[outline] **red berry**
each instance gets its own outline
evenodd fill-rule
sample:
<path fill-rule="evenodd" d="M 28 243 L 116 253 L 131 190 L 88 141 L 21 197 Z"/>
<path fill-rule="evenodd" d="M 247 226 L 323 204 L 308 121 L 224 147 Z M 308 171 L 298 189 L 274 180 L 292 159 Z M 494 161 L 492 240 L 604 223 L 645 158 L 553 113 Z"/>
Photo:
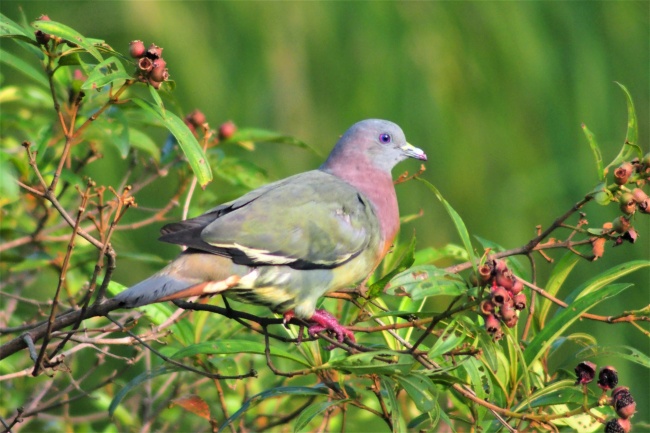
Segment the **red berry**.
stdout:
<path fill-rule="evenodd" d="M 230 138 L 236 132 L 237 128 L 235 124 L 231 121 L 227 121 L 220 126 L 218 131 L 218 135 L 220 140 L 226 140 Z"/>
<path fill-rule="evenodd" d="M 139 58 L 145 55 L 146 51 L 145 47 L 143 42 L 139 40 L 135 40 L 130 43 L 129 52 L 132 58 Z"/>

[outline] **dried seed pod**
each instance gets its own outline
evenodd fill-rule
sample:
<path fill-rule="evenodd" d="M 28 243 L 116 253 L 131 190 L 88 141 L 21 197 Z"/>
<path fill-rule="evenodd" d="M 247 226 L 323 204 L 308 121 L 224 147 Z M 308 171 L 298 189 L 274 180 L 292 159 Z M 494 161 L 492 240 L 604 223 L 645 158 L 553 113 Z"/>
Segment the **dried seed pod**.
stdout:
<path fill-rule="evenodd" d="M 489 314 L 485 319 L 485 327 L 488 333 L 493 335 L 498 333 L 500 331 L 501 327 L 500 322 L 497 317 L 493 314 Z"/>
<path fill-rule="evenodd" d="M 491 291 L 491 297 L 492 301 L 495 305 L 502 306 L 511 302 L 512 300 L 509 292 L 504 288 L 500 286 L 494 286 Z"/>
<path fill-rule="evenodd" d="M 489 300 L 484 300 L 480 305 L 480 309 L 482 314 L 486 316 L 487 316 L 494 313 L 495 309 L 495 305 Z"/>
<path fill-rule="evenodd" d="M 636 188 L 632 191 L 632 195 L 637 204 L 640 204 L 648 199 L 648 195 L 640 188 Z"/>
<path fill-rule="evenodd" d="M 634 167 L 630 162 L 623 162 L 619 167 L 615 169 L 614 174 L 614 179 L 615 183 L 619 185 L 623 185 L 627 183 L 632 173 L 633 173 Z"/>
<path fill-rule="evenodd" d="M 603 256 L 605 247 L 606 239 L 601 237 L 594 237 L 596 238 L 591 238 L 592 248 L 592 253 L 594 257 L 593 260 L 597 260 L 599 258 Z"/>
<path fill-rule="evenodd" d="M 166 68 L 166 62 L 162 59 L 158 59 L 153 61 L 153 67 L 151 71 L 151 78 L 155 81 L 161 82 L 166 80 L 168 77 L 168 72 Z"/>
<path fill-rule="evenodd" d="M 138 62 L 138 68 L 143 71 L 148 72 L 152 70 L 153 68 L 153 64 L 152 60 L 147 57 L 141 57 Z"/>
<path fill-rule="evenodd" d="M 524 290 L 524 285 L 522 281 L 518 279 L 515 279 L 514 283 L 510 291 L 515 297 L 517 295 Z"/>
<path fill-rule="evenodd" d="M 499 310 L 499 315 L 503 321 L 507 323 L 509 321 L 514 317 L 516 317 L 516 310 L 511 305 L 508 304 L 502 305 Z"/>
<path fill-rule="evenodd" d="M 148 57 L 153 60 L 159 59 L 163 56 L 162 55 L 163 48 L 159 47 L 155 44 L 151 44 L 147 51 L 145 55 Z"/>
<path fill-rule="evenodd" d="M 523 293 L 519 293 L 513 297 L 514 307 L 517 310 L 523 310 L 526 308 L 527 304 L 527 298 L 525 294 Z"/>

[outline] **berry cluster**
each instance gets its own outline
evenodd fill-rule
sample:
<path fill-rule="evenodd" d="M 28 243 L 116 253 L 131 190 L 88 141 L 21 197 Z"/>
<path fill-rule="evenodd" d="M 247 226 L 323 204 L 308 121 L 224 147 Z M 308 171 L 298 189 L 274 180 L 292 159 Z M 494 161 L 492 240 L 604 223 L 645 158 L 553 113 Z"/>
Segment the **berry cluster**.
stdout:
<path fill-rule="evenodd" d="M 138 60 L 139 79 L 143 82 L 147 82 L 156 89 L 160 88 L 161 84 L 169 79 L 169 75 L 165 60 L 161 57 L 163 49 L 152 43 L 149 48 L 145 49 L 144 43 L 139 40 L 135 40 L 130 43 L 129 52 L 132 57 Z"/>
<path fill-rule="evenodd" d="M 608 390 L 612 390 L 611 397 L 609 401 L 619 418 L 614 418 L 608 421 L 605 425 L 605 433 L 628 433 L 631 429 L 630 419 L 636 411 L 636 403 L 630 392 L 628 387 L 622 386 L 618 386 L 618 374 L 615 368 L 611 366 L 607 366 L 600 369 L 597 384 L 605 394 Z M 575 371 L 577 378 L 576 385 L 579 384 L 585 386 L 594 380 L 596 369 L 596 365 L 588 361 L 584 361 L 576 366 Z"/>
<path fill-rule="evenodd" d="M 185 117 L 184 122 L 196 136 L 197 131 L 207 131 L 209 127 L 204 113 L 197 108 Z M 237 129 L 235 123 L 229 120 L 221 124 L 217 132 L 217 140 L 214 140 L 214 145 L 220 141 L 226 140 L 233 136 Z"/>
<path fill-rule="evenodd" d="M 591 238 L 594 260 L 603 256 L 606 239 L 614 239 L 614 247 L 626 242 L 635 243 L 638 234 L 632 225 L 632 218 L 637 212 L 650 215 L 650 197 L 640 188 L 650 182 L 650 152 L 644 156 L 643 161 L 636 158 L 631 161 L 624 162 L 614 170 L 614 181 L 618 186 L 615 196 L 622 214 L 612 221 L 602 225 L 602 236 Z"/>
<path fill-rule="evenodd" d="M 486 330 L 497 340 L 502 338 L 501 321 L 509 328 L 516 326 L 518 319 L 517 311 L 525 309 L 527 305 L 527 298 L 523 291 L 524 286 L 521 280 L 516 278 L 504 260 L 489 260 L 478 268 L 478 277 L 473 278 L 478 286 L 490 286 L 490 298 L 483 301 L 479 307 L 484 317 Z"/>

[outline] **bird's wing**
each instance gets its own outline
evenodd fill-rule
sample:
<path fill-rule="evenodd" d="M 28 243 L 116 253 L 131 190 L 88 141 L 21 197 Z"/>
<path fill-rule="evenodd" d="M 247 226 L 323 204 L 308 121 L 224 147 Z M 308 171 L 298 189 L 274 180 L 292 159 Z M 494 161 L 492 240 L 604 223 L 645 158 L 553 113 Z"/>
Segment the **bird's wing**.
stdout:
<path fill-rule="evenodd" d="M 379 224 L 375 211 L 366 198 L 350 185 L 335 176 L 316 170 L 297 175 L 254 191 L 238 199 L 220 206 L 196 218 L 166 226 L 160 240 L 186 245 L 192 248 L 230 257 L 235 263 L 245 265 L 285 265 L 301 269 L 334 268 L 354 258 L 366 249 L 378 244 Z"/>

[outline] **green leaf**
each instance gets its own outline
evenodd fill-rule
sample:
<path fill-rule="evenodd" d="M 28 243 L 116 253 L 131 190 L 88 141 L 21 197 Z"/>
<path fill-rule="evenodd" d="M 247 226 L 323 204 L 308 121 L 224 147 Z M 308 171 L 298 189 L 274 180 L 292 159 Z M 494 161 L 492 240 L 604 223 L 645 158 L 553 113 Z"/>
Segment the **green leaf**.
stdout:
<path fill-rule="evenodd" d="M 59 37 L 78 45 L 84 49 L 101 63 L 104 60 L 100 53 L 94 45 L 95 40 L 92 41 L 86 38 L 75 30 L 63 24 L 53 21 L 44 21 L 40 20 L 32 23 L 32 27 L 45 33 Z"/>
<path fill-rule="evenodd" d="M 150 136 L 139 130 L 129 127 L 128 130 L 129 137 L 129 141 L 132 147 L 139 149 L 151 155 L 156 161 L 160 161 L 160 149 Z"/>
<path fill-rule="evenodd" d="M 181 370 L 181 368 L 176 366 L 172 367 L 162 366 L 153 370 L 140 374 L 128 383 L 115 396 L 111 402 L 108 411 L 110 417 L 112 417 L 119 404 L 130 390 L 141 384 L 158 376 L 172 373 Z"/>
<path fill-rule="evenodd" d="M 133 101 L 142 108 L 157 116 L 174 136 L 178 142 L 195 174 L 198 178 L 199 184 L 203 187 L 209 183 L 212 179 L 212 173 L 204 152 L 195 137 L 184 122 L 177 116 L 169 111 L 140 98 L 134 98 Z"/>
<path fill-rule="evenodd" d="M 632 285 L 630 284 L 614 284 L 603 288 L 595 292 L 591 292 L 581 297 L 554 316 L 538 334 L 533 339 L 524 351 L 524 358 L 528 366 L 541 357 L 548 347 L 574 322 L 580 318 L 581 314 L 585 313 L 592 307 L 605 300 L 617 295 Z"/>
<path fill-rule="evenodd" d="M 265 344 L 253 341 L 234 339 L 224 339 L 226 340 L 210 341 L 194 344 L 181 349 L 172 355 L 173 358 L 179 358 L 195 356 L 201 354 L 237 354 L 242 353 L 265 354 Z M 270 349 L 271 356 L 275 356 L 291 360 L 308 367 L 311 365 L 303 358 L 278 348 L 271 346 Z"/>
<path fill-rule="evenodd" d="M 85 90 L 96 89 L 100 89 L 103 87 L 116 81 L 127 80 L 132 79 L 131 75 L 126 72 L 120 60 L 116 57 L 112 56 L 97 65 L 93 68 L 85 82 L 82 84 L 81 89 Z"/>
<path fill-rule="evenodd" d="M 269 182 L 264 170 L 250 162 L 232 157 L 224 157 L 218 161 L 214 168 L 214 174 L 232 185 L 244 187 L 248 189 L 254 189 L 266 184 Z"/>
<path fill-rule="evenodd" d="M 426 247 L 415 252 L 414 256 L 415 260 L 414 265 L 430 264 L 440 260 L 449 259 L 460 261 L 468 261 L 469 259 L 467 252 L 464 248 L 456 244 L 448 244 L 440 248 Z"/>
<path fill-rule="evenodd" d="M 440 268 L 430 265 L 423 265 L 421 266 L 415 266 L 395 276 L 390 282 L 386 290 L 387 294 L 395 294 L 396 290 L 401 289 L 410 295 L 413 300 L 417 300 L 432 296 L 457 296 L 466 292 L 466 286 L 464 280 L 457 274 L 450 273 Z"/>
<path fill-rule="evenodd" d="M 581 257 L 572 252 L 568 251 L 556 264 L 553 268 L 552 272 L 546 285 L 545 290 L 550 295 L 555 296 L 569 275 L 581 258 Z M 540 304 L 539 313 L 537 317 L 540 328 L 543 328 L 552 305 L 551 301 L 543 297 L 539 297 Z"/>
<path fill-rule="evenodd" d="M 647 354 L 642 352 L 631 346 L 619 345 L 615 346 L 591 346 L 582 350 L 575 355 L 577 358 L 581 359 L 593 357 L 610 356 L 621 358 L 639 364 L 647 369 L 650 368 L 650 358 Z"/>
<path fill-rule="evenodd" d="M 39 43 L 36 42 L 34 34 L 31 32 L 27 32 L 24 27 L 21 26 L 10 19 L 3 14 L 0 14 L 0 38 L 5 37 L 9 38 L 16 39 L 26 42 L 34 46 L 30 48 L 40 51 Z"/>
<path fill-rule="evenodd" d="M 631 160 L 635 156 L 642 158 L 643 152 L 637 143 L 638 139 L 638 124 L 634 104 L 631 95 L 625 86 L 618 82 L 615 83 L 622 89 L 626 97 L 628 116 L 626 138 L 624 144 L 615 159 L 604 169 L 605 175 L 611 167 L 621 164 L 622 162 Z"/>
<path fill-rule="evenodd" d="M 301 411 L 300 415 L 295 419 L 293 431 L 297 433 L 308 426 L 308 425 L 315 417 L 328 409 L 333 406 L 337 406 L 346 402 L 350 400 L 343 400 L 327 401 L 321 402 L 310 405 Z"/>
<path fill-rule="evenodd" d="M 410 396 L 418 409 L 422 412 L 428 412 L 434 409 L 437 404 L 437 390 L 431 379 L 424 375 L 414 372 L 407 375 L 395 375 L 394 378 Z"/>
<path fill-rule="evenodd" d="M 413 366 L 413 360 L 408 356 L 387 350 L 381 351 L 366 352 L 344 357 L 345 358 L 332 360 L 324 367 L 331 367 L 341 371 L 353 373 L 358 375 L 370 373 L 392 375 L 398 373 L 407 373 Z M 394 360 L 397 356 L 397 361 L 393 363 L 387 363 L 375 358 L 384 357 Z"/>
<path fill-rule="evenodd" d="M 565 300 L 566 304 L 571 304 L 573 301 L 593 292 L 597 291 L 606 285 L 624 276 L 636 271 L 650 266 L 650 261 L 646 260 L 635 260 L 615 266 L 599 274 L 574 290 Z"/>
<path fill-rule="evenodd" d="M 456 333 L 458 326 L 457 319 L 453 319 L 445 329 L 443 333 L 436 341 L 428 354 L 429 359 L 433 359 L 446 353 L 462 344 L 466 337 L 465 333 L 459 335 Z"/>
<path fill-rule="evenodd" d="M 581 388 L 576 386 L 574 380 L 562 380 L 548 385 L 538 390 L 527 398 L 521 401 L 514 409 L 514 411 L 526 410 L 537 407 L 542 407 L 560 404 L 575 404 L 583 401 L 583 393 Z"/>
<path fill-rule="evenodd" d="M 638 139 L 638 125 L 637 118 L 633 101 L 631 94 L 628 90 L 622 83 L 616 82 L 616 83 L 623 91 L 625 93 L 628 111 L 628 120 L 626 137 L 625 144 L 636 144 Z"/>
<path fill-rule="evenodd" d="M 416 241 L 415 236 L 412 236 L 411 240 L 404 252 L 397 266 L 377 281 L 370 285 L 369 289 L 367 294 L 368 298 L 372 299 L 378 296 L 382 293 L 384 288 L 391 280 L 394 276 L 401 272 L 403 272 L 413 265 Z"/>
<path fill-rule="evenodd" d="M 43 71 L 35 68 L 24 60 L 4 50 L 0 50 L 0 61 L 10 66 L 35 81 L 39 84 L 49 89 L 49 83 Z"/>
<path fill-rule="evenodd" d="M 406 432 L 406 428 L 404 418 L 401 414 L 400 408 L 395 390 L 395 383 L 391 378 L 384 376 L 380 376 L 381 394 L 386 400 L 391 419 L 392 432 Z"/>
<path fill-rule="evenodd" d="M 476 272 L 477 260 L 471 242 L 471 240 L 467 229 L 461 217 L 443 197 L 437 188 L 429 182 L 419 177 L 416 177 L 417 180 L 425 184 L 436 196 L 443 205 L 453 222 L 471 261 L 474 269 Z"/>
<path fill-rule="evenodd" d="M 239 410 L 229 417 L 220 427 L 218 433 L 222 431 L 235 421 L 248 410 L 257 405 L 266 399 L 284 395 L 313 396 L 320 396 L 327 397 L 329 392 L 327 388 L 323 387 L 319 388 L 313 387 L 314 388 L 299 386 L 293 387 L 277 387 L 264 391 L 253 396 L 243 403 Z"/>
<path fill-rule="evenodd" d="M 267 130 L 255 128 L 243 128 L 237 130 L 232 136 L 222 142 L 222 144 L 230 143 L 263 142 L 269 142 L 287 144 L 310 150 L 317 155 L 320 155 L 317 150 L 306 143 L 291 136 L 284 135 L 279 133 Z"/>
<path fill-rule="evenodd" d="M 605 171 L 603 167 L 603 161 L 601 152 L 598 144 L 593 133 L 589 130 L 584 123 L 581 126 L 591 148 L 596 164 L 597 172 L 599 180 L 601 181 L 605 180 Z"/>

